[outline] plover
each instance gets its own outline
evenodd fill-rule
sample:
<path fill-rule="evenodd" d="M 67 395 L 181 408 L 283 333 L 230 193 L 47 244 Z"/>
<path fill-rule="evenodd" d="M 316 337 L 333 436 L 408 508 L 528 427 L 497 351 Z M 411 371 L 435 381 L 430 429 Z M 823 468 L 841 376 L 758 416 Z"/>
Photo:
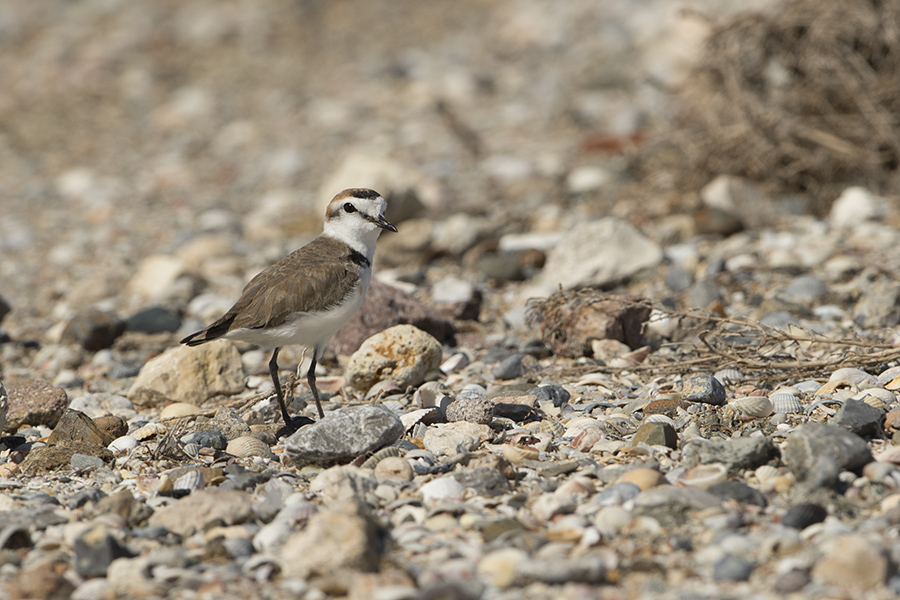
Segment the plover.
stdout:
<path fill-rule="evenodd" d="M 312 353 L 312 361 L 307 373 L 307 381 L 313 394 L 320 419 L 324 414 L 316 385 L 315 369 L 328 341 L 360 308 L 369 284 L 376 241 L 382 230 L 398 231 L 384 216 L 386 202 L 380 194 L 370 189 L 355 188 L 342 191 L 333 198 L 327 207 L 323 232 L 319 237 L 258 274 L 247 284 L 238 300 L 223 316 L 204 329 L 184 338 L 181 343 L 194 346 L 221 338 L 237 340 L 275 349 L 268 365 L 285 425 L 290 429 L 296 429 L 302 419 L 292 420 L 288 412 L 279 380 L 277 358 L 281 347 L 291 344 L 305 345 Z"/>

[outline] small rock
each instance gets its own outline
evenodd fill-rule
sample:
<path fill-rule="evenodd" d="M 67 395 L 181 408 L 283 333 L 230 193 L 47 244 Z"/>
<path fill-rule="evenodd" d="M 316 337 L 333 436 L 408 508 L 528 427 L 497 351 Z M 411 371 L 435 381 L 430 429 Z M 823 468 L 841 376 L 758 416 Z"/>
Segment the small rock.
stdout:
<path fill-rule="evenodd" d="M 283 546 L 281 552 L 282 573 L 288 577 L 308 577 L 312 575 L 330 575 L 337 571 L 346 570 L 370 572 L 377 570 L 385 552 L 388 536 L 363 502 L 355 501 L 344 501 L 319 511 L 310 518 L 304 530 L 291 536 Z"/>
<path fill-rule="evenodd" d="M 533 413 L 537 401 L 537 397 L 531 393 L 524 395 L 502 396 L 493 396 L 491 399 L 493 403 L 493 413 L 495 416 L 508 418 L 518 422 L 523 420 Z"/>
<path fill-rule="evenodd" d="M 169 401 L 183 401 L 197 404 L 217 395 L 234 395 L 244 390 L 244 378 L 240 354 L 230 341 L 218 340 L 195 347 L 181 346 L 174 347 L 147 362 L 141 370 L 128 392 L 128 396 L 134 404 L 143 407 L 159 406 Z"/>
<path fill-rule="evenodd" d="M 443 500 L 453 500 L 461 498 L 465 490 L 456 478 L 450 475 L 445 476 L 434 479 L 422 485 L 419 490 L 426 504 L 431 504 Z"/>
<path fill-rule="evenodd" d="M 101 430 L 105 432 L 114 439 L 121 437 L 127 434 L 128 430 L 128 423 L 121 417 L 110 415 L 93 417 L 92 419 L 95 425 Z"/>
<path fill-rule="evenodd" d="M 445 410 L 447 422 L 465 421 L 483 424 L 490 424 L 492 420 L 495 408 L 494 404 L 491 400 L 482 397 L 474 398 L 460 397 L 450 404 Z"/>
<path fill-rule="evenodd" d="M 900 324 L 900 284 L 891 281 L 877 280 L 867 286 L 865 293 L 861 294 L 859 299 L 853 310 L 853 321 L 859 326 L 866 329 L 876 329 L 894 327 Z"/>
<path fill-rule="evenodd" d="M 709 440 L 695 439 L 687 441 L 683 447 L 685 466 L 691 467 L 700 464 L 721 463 L 725 464 L 730 472 L 742 469 L 754 469 L 780 457 L 778 449 L 770 438 L 762 437 L 744 437 L 724 440 L 716 439 Z"/>
<path fill-rule="evenodd" d="M 503 360 L 493 369 L 492 374 L 496 379 L 507 380 L 522 377 L 528 369 L 526 362 L 534 364 L 535 360 L 527 355 L 520 353 L 514 353 Z"/>
<path fill-rule="evenodd" d="M 148 522 L 152 526 L 159 526 L 184 537 L 203 530 L 209 525 L 217 521 L 230 525 L 241 523 L 253 518 L 252 501 L 251 495 L 245 491 L 211 488 L 196 491 L 177 501 L 159 508 L 153 513 Z"/>
<path fill-rule="evenodd" d="M 59 445 L 75 443 L 85 443 L 103 446 L 108 446 L 114 439 L 111 435 L 96 425 L 88 416 L 81 412 L 69 409 L 64 412 L 58 423 L 51 433 L 47 441 L 48 445 Z"/>
<path fill-rule="evenodd" d="M 375 490 L 377 486 L 377 482 L 370 471 L 347 465 L 337 465 L 319 473 L 310 484 L 310 492 L 318 494 L 325 501 L 340 501 L 356 499 L 361 501 L 365 500 L 367 495 Z"/>
<path fill-rule="evenodd" d="M 678 443 L 678 437 L 675 428 L 667 423 L 661 423 L 647 422 L 640 425 L 634 434 L 631 441 L 632 445 L 643 443 L 653 446 L 655 445 L 664 446 L 675 449 Z"/>
<path fill-rule="evenodd" d="M 825 295 L 828 292 L 826 283 L 814 275 L 807 274 L 799 276 L 790 282 L 783 292 L 784 299 L 791 302 L 810 303 Z"/>
<path fill-rule="evenodd" d="M 53 428 L 68 407 L 68 398 L 65 390 L 53 386 L 43 380 L 30 380 L 9 387 L 8 394 L 8 400 L 9 404 L 6 427 L 8 431 L 15 432 L 24 424 L 33 425 L 46 425 Z"/>
<path fill-rule="evenodd" d="M 77 472 L 95 469 L 105 466 L 104 462 L 101 458 L 75 452 L 70 459 L 70 466 L 73 471 Z"/>
<path fill-rule="evenodd" d="M 453 476 L 464 489 L 471 489 L 478 495 L 491 497 L 498 496 L 510 492 L 509 480 L 498 470 L 493 468 L 483 467 L 481 468 L 471 468 L 456 472 Z"/>
<path fill-rule="evenodd" d="M 437 456 L 448 456 L 456 454 L 460 452 L 472 451 L 478 448 L 480 441 L 478 437 L 469 433 L 452 428 L 440 425 L 429 426 L 422 441 L 425 449 L 431 452 Z"/>
<path fill-rule="evenodd" d="M 21 569 L 5 582 L 4 586 L 8 591 L 10 600 L 59 600 L 70 597 L 74 587 L 65 576 L 69 566 L 67 560 L 58 554 L 52 553 L 46 558 L 42 558 Z"/>
<path fill-rule="evenodd" d="M 814 566 L 812 570 L 813 577 L 835 587 L 855 592 L 865 592 L 883 584 L 887 578 L 889 563 L 878 547 L 873 545 L 871 541 L 858 534 L 846 534 L 833 539 L 825 554 Z"/>
<path fill-rule="evenodd" d="M 690 288 L 694 281 L 692 273 L 680 265 L 676 264 L 671 266 L 666 276 L 665 283 L 666 287 L 673 292 L 680 293 Z"/>
<path fill-rule="evenodd" d="M 837 482 L 838 473 L 843 470 L 856 471 L 874 459 L 865 440 L 857 435 L 834 425 L 819 423 L 806 423 L 793 430 L 788 437 L 783 453 L 783 460 L 798 479 L 814 487 L 833 487 Z"/>
<path fill-rule="evenodd" d="M 374 470 L 376 480 L 380 483 L 386 481 L 411 481 L 415 475 L 408 460 L 402 457 L 396 456 L 385 458 L 377 463 Z"/>
<path fill-rule="evenodd" d="M 710 375 L 695 375 L 686 378 L 683 382 L 682 387 L 682 400 L 690 402 L 697 402 L 716 405 L 721 405 L 725 403 L 726 399 L 726 393 L 723 385 L 714 377 Z"/>
<path fill-rule="evenodd" d="M 829 221 L 832 227 L 842 229 L 851 228 L 855 225 L 864 221 L 879 221 L 886 215 L 888 205 L 886 199 L 876 196 L 864 188 L 856 186 L 852 186 L 843 190 L 839 197 L 833 202 L 829 215 Z"/>
<path fill-rule="evenodd" d="M 345 379 L 349 386 L 361 390 L 366 390 L 378 382 L 388 378 L 393 379 L 401 389 L 421 384 L 429 371 L 436 370 L 440 365 L 442 353 L 441 344 L 431 335 L 411 325 L 397 325 L 368 338 L 352 356 L 345 370 Z"/>
<path fill-rule="evenodd" d="M 846 399 L 841 405 L 838 411 L 831 420 L 830 424 L 846 429 L 851 432 L 862 437 L 873 437 L 880 436 L 883 432 L 882 425 L 886 411 L 873 407 L 860 400 Z"/>
<path fill-rule="evenodd" d="M 228 438 L 220 431 L 212 429 L 208 429 L 187 434 L 183 436 L 180 440 L 183 444 L 196 444 L 201 447 L 212 448 L 218 450 L 225 450 L 228 443 Z"/>
<path fill-rule="evenodd" d="M 452 341 L 456 332 L 456 328 L 451 319 L 447 318 L 439 311 L 418 301 L 410 294 L 388 284 L 372 280 L 362 306 L 355 316 L 338 331 L 329 344 L 330 348 L 339 355 L 351 355 L 359 349 L 365 340 L 385 330 L 401 324 L 409 324 L 429 334 L 442 343 Z"/>
<path fill-rule="evenodd" d="M 663 526 L 676 525 L 688 519 L 687 513 L 691 511 L 717 507 L 721 504 L 721 500 L 716 496 L 705 490 L 698 487 L 677 487 L 669 485 L 659 485 L 651 488 L 638 494 L 634 499 L 634 507 L 633 511 L 635 516 L 650 516 L 659 521 Z"/>
<path fill-rule="evenodd" d="M 709 492 L 723 500 L 734 500 L 742 504 L 748 504 L 758 506 L 765 508 L 768 503 L 764 494 L 758 490 L 740 481 L 727 481 L 715 484 L 707 488 Z"/>
<path fill-rule="evenodd" d="M 551 402 L 553 406 L 560 407 L 567 403 L 570 398 L 570 393 L 563 386 L 552 384 L 544 385 L 528 390 L 525 394 L 535 394 L 537 402 Z"/>
<path fill-rule="evenodd" d="M 39 474 L 63 469 L 67 470 L 71 469 L 72 457 L 76 454 L 80 454 L 98 457 L 105 462 L 111 461 L 114 457 L 113 453 L 104 446 L 80 443 L 70 445 L 41 447 L 32 449 L 20 466 L 21 470 L 26 473 Z"/>
<path fill-rule="evenodd" d="M 688 290 L 686 296 L 687 304 L 689 308 L 698 308 L 705 309 L 716 303 L 723 301 L 723 292 L 715 283 L 706 280 L 702 280 L 694 283 Z"/>
<path fill-rule="evenodd" d="M 804 569 L 793 568 L 781 574 L 776 578 L 773 588 L 776 593 L 783 594 L 788 594 L 799 591 L 810 582 L 811 576 L 808 570 Z"/>
<path fill-rule="evenodd" d="M 651 305 L 647 299 L 639 296 L 620 296 L 605 294 L 595 290 L 581 290 L 576 292 L 557 292 L 542 302 L 535 305 L 530 314 L 530 323 L 539 325 L 543 342 L 558 356 L 577 358 L 593 355 L 591 342 L 596 339 L 613 339 L 623 342 L 633 349 L 642 344 L 642 328 L 651 313 Z"/>
<path fill-rule="evenodd" d="M 747 581 L 752 573 L 754 565 L 750 561 L 738 556 L 730 555 L 726 555 L 714 563 L 712 576 L 715 581 Z"/>
<path fill-rule="evenodd" d="M 550 585 L 564 585 L 576 582 L 595 585 L 605 583 L 610 571 L 607 558 L 603 556 L 588 555 L 579 557 L 565 558 L 558 558 L 552 561 L 536 560 L 528 560 L 520 563 L 515 567 L 516 581 L 524 583 L 535 581 Z"/>
<path fill-rule="evenodd" d="M 111 312 L 89 308 L 77 312 L 68 322 L 63 329 L 61 339 L 66 342 L 76 343 L 88 351 L 94 352 L 111 347 L 114 341 L 125 331 L 126 325 L 124 321 Z"/>
<path fill-rule="evenodd" d="M 180 328 L 182 321 L 181 316 L 176 312 L 168 308 L 160 306 L 154 306 L 142 310 L 129 317 L 126 322 L 126 328 L 128 331 L 139 332 L 149 334 L 154 334 L 166 332 L 175 332 Z"/>
<path fill-rule="evenodd" d="M 557 245 L 549 251 L 545 265 L 538 277 L 538 287 L 551 293 L 561 286 L 566 290 L 586 287 L 602 287 L 625 279 L 642 269 L 658 265 L 664 256 L 659 246 L 648 238 L 629 222 L 613 217 L 608 217 L 595 221 L 582 222 L 574 226 Z"/>
<path fill-rule="evenodd" d="M 508 588 L 515 582 L 519 565 L 528 562 L 528 553 L 518 548 L 507 547 L 498 549 L 485 553 L 478 562 L 477 569 L 478 574 L 496 587 L 502 589 Z"/>
<path fill-rule="evenodd" d="M 74 563 L 74 569 L 81 576 L 86 578 L 95 577 L 104 577 L 111 562 L 117 558 L 128 557 L 133 555 L 124 547 L 102 525 L 96 525 L 75 538 L 72 550 L 75 558 Z"/>
<path fill-rule="evenodd" d="M 404 432 L 404 427 L 399 418 L 386 408 L 375 405 L 350 406 L 330 413 L 313 424 L 305 426 L 285 440 L 285 452 L 292 461 L 299 466 L 312 463 L 327 465 L 350 460 L 360 455 L 371 452 L 396 441 Z"/>
<path fill-rule="evenodd" d="M 95 393 L 88 394 L 72 399 L 68 406 L 68 408 L 82 412 L 91 418 L 95 419 L 103 415 L 114 415 L 125 416 L 133 414 L 134 408 L 130 400 L 124 396 L 107 393 Z"/>
<path fill-rule="evenodd" d="M 250 427 L 237 413 L 234 409 L 224 407 L 218 409 L 212 419 L 197 418 L 193 431 L 197 432 L 208 430 L 220 432 L 228 440 L 233 440 L 239 437 L 251 435 L 251 431 Z"/>

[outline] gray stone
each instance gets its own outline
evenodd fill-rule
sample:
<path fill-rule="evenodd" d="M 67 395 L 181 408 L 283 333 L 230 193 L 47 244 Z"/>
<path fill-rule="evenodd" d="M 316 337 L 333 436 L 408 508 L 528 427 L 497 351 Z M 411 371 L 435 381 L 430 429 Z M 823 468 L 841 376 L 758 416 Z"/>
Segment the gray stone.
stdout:
<path fill-rule="evenodd" d="M 231 525 L 245 522 L 253 518 L 252 501 L 251 495 L 245 491 L 210 488 L 195 491 L 180 500 L 157 509 L 147 522 L 151 526 L 160 526 L 179 535 L 186 536 L 203 529 L 214 522 L 220 521 L 226 525 Z"/>
<path fill-rule="evenodd" d="M 766 507 L 768 503 L 764 494 L 758 490 L 745 483 L 738 481 L 725 481 L 711 486 L 706 490 L 714 495 L 724 500 L 734 500 L 743 504 L 750 504 L 762 507 Z"/>
<path fill-rule="evenodd" d="M 730 439 L 721 439 L 707 440 L 694 438 L 685 443 L 683 447 L 685 465 L 689 467 L 700 464 L 719 463 L 725 464 L 731 472 L 742 469 L 754 469 L 779 458 L 779 452 L 771 438 L 760 437 L 746 437 Z"/>
<path fill-rule="evenodd" d="M 102 525 L 96 525 L 76 538 L 73 545 L 74 563 L 74 569 L 81 576 L 86 578 L 95 577 L 104 577 L 111 562 L 118 558 L 131 557 L 132 553 L 122 546 L 114 536 Z"/>
<path fill-rule="evenodd" d="M 329 413 L 320 420 L 297 431 L 285 441 L 285 451 L 290 459 L 299 466 L 312 463 L 325 465 L 349 461 L 362 454 L 376 450 L 397 440 L 404 433 L 404 426 L 398 417 L 388 409 L 377 405 L 351 406 Z"/>
<path fill-rule="evenodd" d="M 726 393 L 723 385 L 714 377 L 710 375 L 695 375 L 686 378 L 683 382 L 682 387 L 682 400 L 717 405 L 721 405 L 725 403 L 726 397 Z"/>
<path fill-rule="evenodd" d="M 561 286 L 565 289 L 605 286 L 626 279 L 642 269 L 658 265 L 663 257 L 663 252 L 657 244 L 648 238 L 629 222 L 613 217 L 608 217 L 594 221 L 582 222 L 574 226 L 557 245 L 549 251 L 545 265 L 538 277 L 537 285 L 548 293 L 554 292 Z"/>
<path fill-rule="evenodd" d="M 862 437 L 871 437 L 880 436 L 883 432 L 883 422 L 885 414 L 884 410 L 871 406 L 860 400 L 846 399 L 830 422 L 831 424 L 845 429 Z"/>
<path fill-rule="evenodd" d="M 595 555 L 588 555 L 579 557 L 567 558 L 558 557 L 553 560 L 525 560 L 515 566 L 515 578 L 518 583 L 539 582 L 550 585 L 561 585 L 574 583 L 597 584 L 605 583 L 609 574 L 609 566 L 607 557 Z"/>
<path fill-rule="evenodd" d="M 453 474 L 453 476 L 463 488 L 470 488 L 474 490 L 477 495 L 493 497 L 502 495 L 510 491 L 509 483 L 506 477 L 497 469 L 486 467 L 467 469 Z"/>
<path fill-rule="evenodd" d="M 212 429 L 199 431 L 184 435 L 180 440 L 183 444 L 196 443 L 198 446 L 212 448 L 218 450 L 225 450 L 229 439 L 220 431 Z"/>
<path fill-rule="evenodd" d="M 727 555 L 716 561 L 713 567 L 713 579 L 717 581 L 745 581 L 749 579 L 754 567 L 753 563 L 741 557 L 732 555 Z"/>
<path fill-rule="evenodd" d="M 78 472 L 101 467 L 105 465 L 104 461 L 98 457 L 75 452 L 70 459 L 70 465 L 72 470 Z"/>
<path fill-rule="evenodd" d="M 666 287 L 670 290 L 677 293 L 687 290 L 693 283 L 693 277 L 690 271 L 679 265 L 676 264 L 671 266 L 666 276 L 665 283 Z"/>
<path fill-rule="evenodd" d="M 687 303 L 689 308 L 708 308 L 711 304 L 723 300 L 723 294 L 721 290 L 715 283 L 706 280 L 696 281 L 688 290 L 687 295 Z"/>
<path fill-rule="evenodd" d="M 819 298 L 827 293 L 827 285 L 820 278 L 810 274 L 806 274 L 797 277 L 789 283 L 783 292 L 783 299 L 794 302 L 809 303 Z"/>
<path fill-rule="evenodd" d="M 563 386 L 554 384 L 548 384 L 527 390 L 526 394 L 535 394 L 537 402 L 551 401 L 554 407 L 561 407 L 569 401 L 570 397 L 570 393 Z"/>
<path fill-rule="evenodd" d="M 867 286 L 853 310 L 853 321 L 860 327 L 868 329 L 893 327 L 900 324 L 900 284 L 891 281 L 877 280 Z"/>
<path fill-rule="evenodd" d="M 813 487 L 833 487 L 837 482 L 837 477 L 841 470 L 857 471 L 874 459 L 865 440 L 857 435 L 834 425 L 819 423 L 806 423 L 790 433 L 783 454 L 784 462 L 799 480 Z"/>
<path fill-rule="evenodd" d="M 94 352 L 111 347 L 113 343 L 125 330 L 126 326 L 125 322 L 113 313 L 92 308 L 79 311 L 73 315 L 64 328 L 61 337 L 63 341 L 75 343 L 89 351 Z"/>
<path fill-rule="evenodd" d="M 631 441 L 632 445 L 636 445 L 640 443 L 651 445 L 665 446 L 673 449 L 677 447 L 678 439 L 677 433 L 674 427 L 667 423 L 661 423 L 647 422 L 641 424 L 633 436 Z"/>
<path fill-rule="evenodd" d="M 523 365 L 523 361 L 527 355 L 521 353 L 514 353 L 503 360 L 493 369 L 492 374 L 496 379 L 508 380 L 520 377 L 524 374 L 525 369 Z"/>
<path fill-rule="evenodd" d="M 669 485 L 661 485 L 643 491 L 634 498 L 634 516 L 650 516 L 658 520 L 663 526 L 667 527 L 682 524 L 690 519 L 688 512 L 698 510 L 720 506 L 721 502 L 720 498 L 703 489 L 692 487 L 677 487 Z"/>
<path fill-rule="evenodd" d="M 127 319 L 126 324 L 126 330 L 131 331 L 152 334 L 177 331 L 181 325 L 182 320 L 180 315 L 176 312 L 168 308 L 160 306 L 154 306 L 139 311 Z"/>

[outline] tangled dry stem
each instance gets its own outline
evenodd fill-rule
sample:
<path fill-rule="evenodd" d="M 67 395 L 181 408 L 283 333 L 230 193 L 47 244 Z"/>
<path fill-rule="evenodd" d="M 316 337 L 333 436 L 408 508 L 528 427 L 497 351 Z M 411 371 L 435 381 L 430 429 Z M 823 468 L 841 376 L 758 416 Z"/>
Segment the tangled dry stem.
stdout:
<path fill-rule="evenodd" d="M 680 116 L 662 130 L 656 141 L 637 153 L 635 166 L 645 177 L 667 182 L 682 190 L 697 190 L 720 173 L 741 176 L 760 183 L 773 192 L 806 192 L 813 208 L 821 213 L 844 187 L 855 183 L 885 194 L 900 192 L 900 96 L 896 93 L 900 72 L 900 0 L 844 0 L 835 3 L 816 0 L 788 0 L 767 13 L 745 13 L 715 27 L 706 44 L 705 56 L 679 94 L 683 108 Z"/>

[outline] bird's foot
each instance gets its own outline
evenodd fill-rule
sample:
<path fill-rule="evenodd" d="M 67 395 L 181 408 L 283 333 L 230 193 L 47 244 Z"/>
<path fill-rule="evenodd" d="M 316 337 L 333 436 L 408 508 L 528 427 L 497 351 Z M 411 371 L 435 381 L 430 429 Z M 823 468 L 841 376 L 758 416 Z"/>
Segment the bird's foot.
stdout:
<path fill-rule="evenodd" d="M 298 416 L 290 418 L 289 422 L 285 423 L 276 433 L 276 437 L 279 438 L 286 437 L 294 433 L 304 426 L 314 423 L 314 421 L 308 417 L 302 416 Z"/>

